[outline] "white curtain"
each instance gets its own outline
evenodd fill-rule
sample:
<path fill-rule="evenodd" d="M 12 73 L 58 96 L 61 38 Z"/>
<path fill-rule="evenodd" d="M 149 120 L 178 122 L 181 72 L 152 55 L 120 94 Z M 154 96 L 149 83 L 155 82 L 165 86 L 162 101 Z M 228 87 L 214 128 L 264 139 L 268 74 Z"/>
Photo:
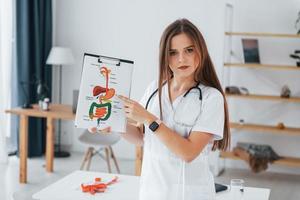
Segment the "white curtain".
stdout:
<path fill-rule="evenodd" d="M 0 163 L 6 163 L 8 159 L 7 158 L 6 137 L 10 137 L 11 119 L 10 121 L 11 116 L 5 113 L 5 110 L 11 108 L 11 86 L 12 64 L 12 59 L 13 27 L 13 0 L 0 0 Z"/>

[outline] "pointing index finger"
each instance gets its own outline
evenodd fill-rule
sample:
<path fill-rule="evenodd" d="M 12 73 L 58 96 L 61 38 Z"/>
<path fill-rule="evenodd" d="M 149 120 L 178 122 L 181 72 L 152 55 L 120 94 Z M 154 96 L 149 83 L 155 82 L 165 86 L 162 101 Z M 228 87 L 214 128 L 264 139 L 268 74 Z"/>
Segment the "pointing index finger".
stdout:
<path fill-rule="evenodd" d="M 130 100 L 129 98 L 128 100 L 128 98 L 121 95 L 118 95 L 118 97 L 126 103 L 131 103 Z"/>

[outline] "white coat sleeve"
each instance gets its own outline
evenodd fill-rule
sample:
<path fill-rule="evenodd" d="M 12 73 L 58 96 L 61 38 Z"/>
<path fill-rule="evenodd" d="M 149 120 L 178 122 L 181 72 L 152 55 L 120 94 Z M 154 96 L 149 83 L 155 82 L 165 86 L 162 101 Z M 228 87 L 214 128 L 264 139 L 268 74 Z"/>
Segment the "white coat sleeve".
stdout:
<path fill-rule="evenodd" d="M 203 100 L 201 113 L 191 131 L 196 131 L 209 133 L 214 135 L 214 140 L 220 140 L 223 138 L 224 122 L 224 99 L 222 94 L 217 90 L 213 88 L 211 88 L 209 93 Z"/>

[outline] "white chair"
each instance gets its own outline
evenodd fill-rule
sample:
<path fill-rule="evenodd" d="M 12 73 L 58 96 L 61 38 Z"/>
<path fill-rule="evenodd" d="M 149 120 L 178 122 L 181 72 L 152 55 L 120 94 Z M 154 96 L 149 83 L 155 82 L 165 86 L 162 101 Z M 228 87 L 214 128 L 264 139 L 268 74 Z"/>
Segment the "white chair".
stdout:
<path fill-rule="evenodd" d="M 80 168 L 82 170 L 87 169 L 85 170 L 89 170 L 92 157 L 97 154 L 106 161 L 108 169 L 108 172 L 111 173 L 111 166 L 110 162 L 111 158 L 113 159 L 117 172 L 120 173 L 118 163 L 112 148 L 111 146 L 119 141 L 121 137 L 119 133 L 115 133 L 113 132 L 109 134 L 93 134 L 91 133 L 87 130 L 85 130 L 81 136 L 80 134 L 79 140 L 83 143 L 88 145 L 89 146 L 86 152 Z M 102 155 L 102 151 L 105 151 L 105 156 Z"/>

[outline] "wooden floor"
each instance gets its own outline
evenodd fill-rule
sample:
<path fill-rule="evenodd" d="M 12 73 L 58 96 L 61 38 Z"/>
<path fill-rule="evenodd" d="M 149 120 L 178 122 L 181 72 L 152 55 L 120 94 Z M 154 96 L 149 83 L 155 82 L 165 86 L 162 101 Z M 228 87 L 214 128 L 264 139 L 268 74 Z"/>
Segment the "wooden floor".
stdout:
<path fill-rule="evenodd" d="M 17 157 L 10 157 L 9 164 L 7 165 L 0 164 L 0 200 L 32 200 L 31 196 L 34 193 L 73 171 L 79 169 L 82 159 L 84 155 L 81 153 L 72 153 L 72 156 L 68 158 L 56 158 L 54 162 L 54 173 L 46 173 L 44 166 L 45 162 L 43 157 L 31 159 L 28 160 L 28 184 L 18 184 L 18 166 L 19 162 Z M 235 169 L 226 169 L 224 173 L 220 176 L 215 178 L 216 182 L 225 184 L 229 184 L 231 178 L 241 178 L 245 180 L 245 185 L 252 187 L 262 187 L 271 189 L 270 200 L 300 200 L 300 175 L 291 175 L 275 173 L 265 172 L 258 174 L 254 174 L 247 170 Z M 134 160 L 119 160 L 119 162 L 121 173 L 132 175 L 134 174 Z M 107 172 L 107 168 L 104 161 L 96 157 L 92 161 L 90 171 L 96 171 Z M 113 168 L 113 174 L 117 170 Z"/>

